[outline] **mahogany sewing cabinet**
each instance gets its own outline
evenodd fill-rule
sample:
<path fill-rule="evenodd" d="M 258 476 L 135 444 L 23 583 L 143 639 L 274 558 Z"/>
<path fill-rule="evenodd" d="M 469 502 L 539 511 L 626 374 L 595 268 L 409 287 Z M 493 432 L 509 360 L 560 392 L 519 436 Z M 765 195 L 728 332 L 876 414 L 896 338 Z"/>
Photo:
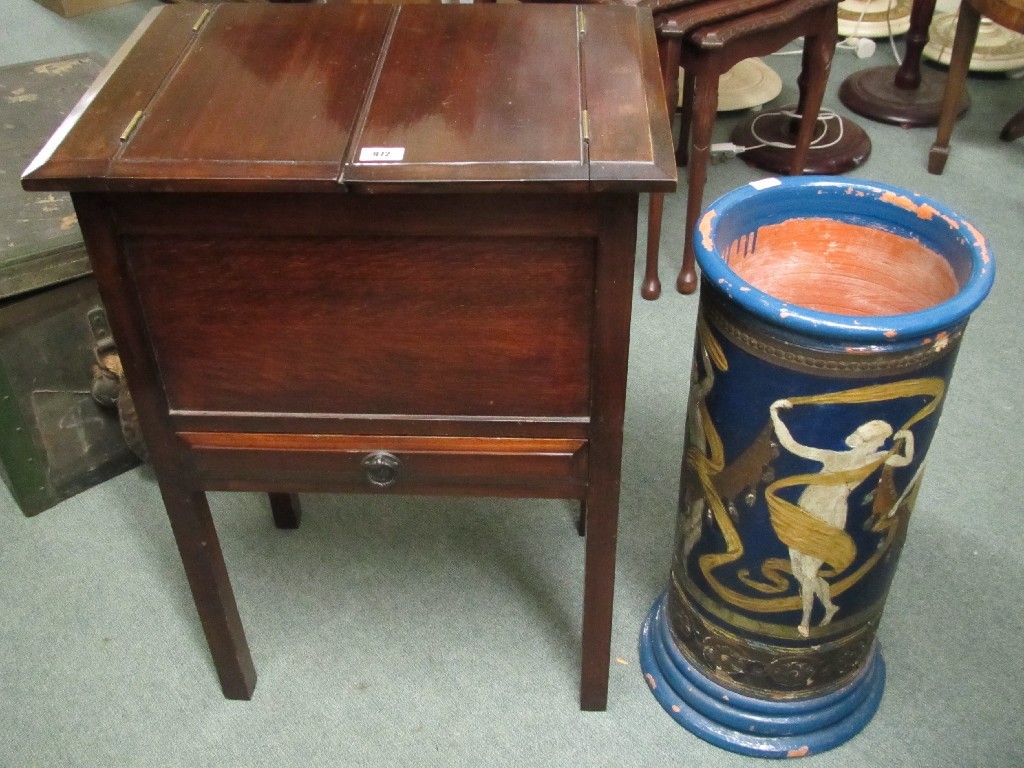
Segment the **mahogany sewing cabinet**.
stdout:
<path fill-rule="evenodd" d="M 118 345 L 157 479 L 224 693 L 229 698 L 251 698 L 256 677 L 205 495 L 208 490 L 269 491 L 278 526 L 298 525 L 297 493 L 308 491 L 499 496 L 579 499 L 586 516 L 581 707 L 600 710 L 606 706 L 622 433 L 639 192 L 675 189 L 675 167 L 650 13 L 630 8 L 516 5 L 174 5 L 153 10 L 23 176 L 26 190 L 70 190 Z"/>

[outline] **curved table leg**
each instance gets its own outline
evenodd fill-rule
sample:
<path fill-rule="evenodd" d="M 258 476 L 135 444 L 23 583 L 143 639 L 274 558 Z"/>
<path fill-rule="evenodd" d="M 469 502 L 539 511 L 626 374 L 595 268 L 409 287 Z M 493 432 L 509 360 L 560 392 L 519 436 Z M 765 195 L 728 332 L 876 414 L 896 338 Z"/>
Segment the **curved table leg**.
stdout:
<path fill-rule="evenodd" d="M 801 72 L 798 77 L 799 97 L 798 111 L 801 116 L 789 169 L 789 175 L 801 175 L 807 165 L 807 158 L 822 103 L 836 43 L 837 34 L 835 25 L 826 25 L 827 32 L 806 36 L 804 43 Z"/>
<path fill-rule="evenodd" d="M 649 197 L 648 224 L 646 251 L 645 272 L 641 289 L 641 296 L 648 300 L 656 300 L 661 294 L 661 285 L 659 275 L 659 257 L 661 228 L 664 204 L 664 193 L 651 193 Z"/>
<path fill-rule="evenodd" d="M 681 270 L 677 278 L 677 288 L 680 293 L 687 294 L 693 293 L 697 285 L 693 233 L 702 210 L 703 193 L 706 181 L 712 133 L 717 110 L 719 70 L 713 64 L 712 57 L 708 57 L 687 67 L 684 91 L 694 91 L 693 96 L 688 103 L 692 105 L 688 111 L 684 104 L 683 126 L 686 125 L 687 111 L 692 115 L 689 134 L 688 183 L 683 261 Z"/>
<path fill-rule="evenodd" d="M 654 193 L 650 195 L 648 217 L 648 229 L 646 251 L 645 272 L 640 294 L 644 299 L 653 300 L 660 296 L 661 288 L 659 273 L 659 261 L 660 241 L 664 202 L 664 194 Z M 675 113 L 678 102 L 678 76 L 681 53 L 681 38 L 675 36 L 660 38 L 658 42 L 659 56 L 666 99 L 670 120 Z"/>
<path fill-rule="evenodd" d="M 693 107 L 695 95 L 695 78 L 688 69 L 684 75 L 683 98 L 681 112 L 680 130 L 676 153 L 676 167 L 684 167 L 688 164 L 690 136 L 694 111 Z"/>

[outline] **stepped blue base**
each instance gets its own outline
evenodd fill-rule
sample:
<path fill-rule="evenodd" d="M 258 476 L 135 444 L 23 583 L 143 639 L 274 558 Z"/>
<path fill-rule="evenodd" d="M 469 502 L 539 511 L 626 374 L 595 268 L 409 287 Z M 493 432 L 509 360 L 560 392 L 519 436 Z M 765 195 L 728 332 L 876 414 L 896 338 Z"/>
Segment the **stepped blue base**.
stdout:
<path fill-rule="evenodd" d="M 646 680 L 655 698 L 680 725 L 703 739 L 724 749 L 746 755 L 768 758 L 800 757 L 825 751 L 844 743 L 862 730 L 878 708 L 885 682 L 884 664 L 876 642 L 867 662 L 850 683 L 825 695 L 799 700 L 770 700 L 747 696 L 721 686 L 700 672 L 679 651 L 671 637 L 665 609 L 666 595 L 663 594 L 653 605 L 644 623 L 640 640 L 640 664 Z"/>

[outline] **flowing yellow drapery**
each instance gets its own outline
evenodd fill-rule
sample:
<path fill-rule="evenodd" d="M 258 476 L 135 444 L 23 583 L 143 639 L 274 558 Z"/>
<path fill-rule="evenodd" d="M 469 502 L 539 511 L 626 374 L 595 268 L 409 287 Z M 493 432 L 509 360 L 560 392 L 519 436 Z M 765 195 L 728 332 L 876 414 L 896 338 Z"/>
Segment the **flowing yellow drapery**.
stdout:
<path fill-rule="evenodd" d="M 761 565 L 760 580 L 752 578 L 745 568 L 736 575 L 746 585 L 764 596 L 741 593 L 722 583 L 714 571 L 737 561 L 744 555 L 744 543 L 714 486 L 714 477 L 725 468 L 724 447 L 703 399 L 697 403 L 705 431 L 706 453 L 693 446 L 687 451 L 686 460 L 698 478 L 705 499 L 725 542 L 725 551 L 699 556 L 699 567 L 709 585 L 720 598 L 733 605 L 754 612 L 768 613 L 797 610 L 801 607 L 799 594 L 783 595 L 791 588 L 789 560 L 768 557 Z M 895 444 L 890 450 L 864 466 L 849 471 L 795 475 L 775 481 L 764 490 L 772 527 L 782 543 L 788 547 L 825 562 L 829 566 L 821 575 L 833 579 L 848 570 L 856 558 L 856 545 L 847 533 L 818 519 L 800 507 L 780 497 L 780 490 L 796 486 L 830 485 L 862 482 L 898 451 Z M 860 404 L 923 396 L 929 399 L 899 430 L 907 430 L 938 409 L 945 391 L 945 384 L 940 378 L 923 378 L 854 388 L 837 392 L 788 398 L 794 407 L 804 405 Z M 862 565 L 830 586 L 832 596 L 840 594 L 858 582 L 890 548 L 896 537 L 896 520 L 888 516 L 875 521 L 872 530 L 884 534 L 883 542 Z M 721 370 L 727 370 L 728 363 L 720 344 L 702 322 L 698 327 L 699 338 L 714 365 Z"/>

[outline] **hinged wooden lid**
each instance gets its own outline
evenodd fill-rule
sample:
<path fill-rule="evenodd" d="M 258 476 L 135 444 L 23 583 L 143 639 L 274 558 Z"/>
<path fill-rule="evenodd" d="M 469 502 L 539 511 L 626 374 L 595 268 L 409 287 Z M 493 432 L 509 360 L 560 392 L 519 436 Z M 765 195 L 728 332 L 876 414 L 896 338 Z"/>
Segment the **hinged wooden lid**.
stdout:
<path fill-rule="evenodd" d="M 578 41 L 577 15 L 571 6 L 453 6 L 447 9 L 421 5 L 402 9 L 389 43 L 376 86 L 367 104 L 367 113 L 346 162 L 343 181 L 352 186 L 380 189 L 387 184 L 515 181 L 587 181 L 587 158 L 580 117 L 585 106 Z M 372 156 L 374 148 L 392 148 L 395 156 L 379 161 Z"/>
<path fill-rule="evenodd" d="M 28 189 L 195 191 L 460 191 L 475 188 L 586 190 L 596 188 L 671 190 L 675 184 L 675 167 L 649 12 L 626 8 L 525 5 L 521 6 L 241 5 L 169 6 L 151 13 L 26 173 L 22 183 Z"/>

